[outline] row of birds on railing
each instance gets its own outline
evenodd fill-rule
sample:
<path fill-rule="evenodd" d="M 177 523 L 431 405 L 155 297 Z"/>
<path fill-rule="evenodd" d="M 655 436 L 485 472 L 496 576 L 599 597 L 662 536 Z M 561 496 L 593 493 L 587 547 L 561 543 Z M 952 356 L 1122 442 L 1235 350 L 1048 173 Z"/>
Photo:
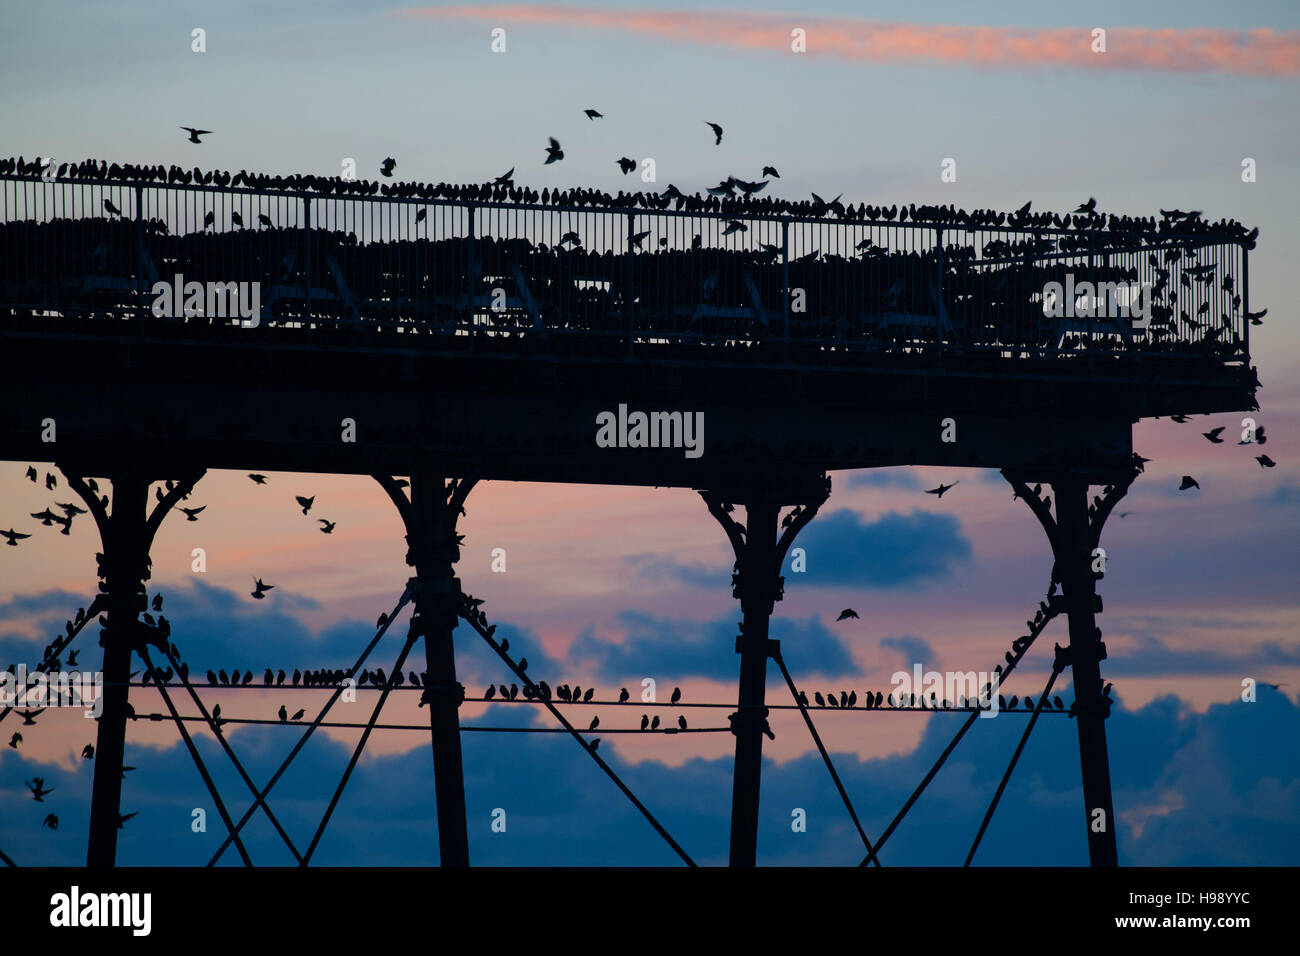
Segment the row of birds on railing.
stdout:
<path fill-rule="evenodd" d="M 913 223 L 938 226 L 1076 229 L 1131 234 L 1200 234 L 1225 236 L 1253 244 L 1259 233 L 1234 220 L 1205 221 L 1199 211 L 1162 210 L 1159 218 L 1099 214 L 1093 197 L 1070 213 L 1032 212 L 1029 201 L 1012 213 L 981 209 L 968 212 L 950 205 L 896 205 L 844 204 L 839 195 L 829 201 L 814 193 L 804 201 L 754 195 L 764 185 L 730 176 L 704 194 L 685 194 L 671 184 L 661 192 L 608 192 L 584 187 L 535 190 L 514 185 L 514 169 L 484 184 L 393 183 L 299 174 L 284 176 L 240 172 L 189 170 L 176 166 L 124 164 L 88 159 L 79 163 L 61 163 L 55 173 L 56 181 L 87 179 L 134 184 L 175 184 L 258 189 L 340 196 L 382 196 L 457 202 L 488 202 L 575 206 L 617 210 L 676 211 L 741 215 L 784 215 L 819 218 L 830 214 L 841 220 L 880 223 Z M 40 159 L 29 161 L 21 157 L 0 159 L 0 175 L 41 176 L 46 167 Z"/>

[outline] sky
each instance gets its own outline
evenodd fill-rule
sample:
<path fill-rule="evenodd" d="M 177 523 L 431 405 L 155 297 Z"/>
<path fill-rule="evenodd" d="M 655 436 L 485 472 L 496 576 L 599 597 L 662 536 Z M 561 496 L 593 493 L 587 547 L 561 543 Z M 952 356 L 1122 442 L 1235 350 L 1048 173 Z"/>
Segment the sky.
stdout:
<path fill-rule="evenodd" d="M 1118 702 L 1108 727 L 1121 863 L 1241 865 L 1300 863 L 1300 634 L 1297 333 L 1292 315 L 1299 165 L 1295 107 L 1300 61 L 1300 10 L 1287 3 L 905 4 L 654 4 L 432 6 L 231 2 L 30 4 L 8 10 L 0 46 L 0 154 L 332 175 L 351 157 L 366 178 L 390 155 L 401 179 L 478 183 L 514 166 L 519 184 L 633 189 L 614 164 L 618 156 L 654 157 L 660 182 L 689 191 L 772 164 L 782 172 L 769 191 L 790 199 L 844 192 L 845 201 L 1068 210 L 1093 195 L 1103 211 L 1141 215 L 1188 207 L 1261 229 L 1250 263 L 1252 307 L 1270 310 L 1251 338 L 1272 470 L 1236 443 L 1245 414 L 1137 423 L 1133 448 L 1152 460 L 1106 527 L 1102 671 Z M 693 491 L 487 482 L 468 497 L 460 578 L 540 678 L 596 687 L 599 699 L 653 677 L 662 697 L 679 685 L 685 702 L 734 702 L 738 666 L 728 544 Z M 833 474 L 833 496 L 800 538 L 808 570 L 792 571 L 772 627 L 796 682 L 808 690 L 887 690 L 896 670 L 990 670 L 1023 629 L 1049 584 L 1050 552 L 1039 525 L 996 473 L 919 468 Z M 199 522 L 170 517 L 156 539 L 150 593 L 163 592 L 175 639 L 194 669 L 347 666 L 408 578 L 400 521 L 370 478 L 271 474 L 263 487 L 234 472 L 210 472 L 195 490 Z M 674 864 L 672 852 L 568 736 L 467 731 L 464 735 L 471 860 L 487 864 Z M 25 517 L 63 498 L 23 479 L 28 462 L 0 462 L 0 524 L 39 533 L 0 554 L 0 664 L 35 659 L 94 588 L 94 528 L 82 518 L 66 537 Z M 94 732 L 78 711 L 46 712 L 17 749 L 0 746 L 0 848 L 23 864 L 83 860 L 92 764 L 78 756 Z M 428 734 L 394 729 L 372 738 L 318 852 L 319 863 L 425 865 L 438 860 Z M 605 734 L 600 751 L 699 863 L 726 862 L 732 736 Z M 140 811 L 121 835 L 121 863 L 201 866 L 219 843 L 220 822 L 173 725 L 140 721 L 130 727 L 123 808 Z M 1055 716 L 1036 727 L 976 863 L 1078 866 L 1087 861 L 1074 727 Z M 759 863 L 856 864 L 862 846 L 797 713 L 778 711 L 765 752 Z M 879 835 L 959 724 L 957 716 L 813 713 L 869 835 Z M 978 723 L 881 855 L 885 865 L 960 865 L 1024 722 L 1007 715 Z M 302 844 L 308 841 L 356 739 L 333 729 L 315 736 L 268 802 Z M 256 781 L 267 779 L 294 741 L 289 730 L 247 725 L 227 735 Z M 472 696 L 510 677 L 464 625 L 457 632 L 459 674 Z M 1065 621 L 1053 623 L 1007 687 L 1008 695 L 1040 693 Z M 548 715 L 520 705 L 467 703 L 465 725 L 553 727 Z M 225 797 L 242 814 L 246 793 L 209 734 L 195 733 Z M 228 714 L 270 718 L 285 698 L 246 691 L 211 697 Z M 287 852 L 260 817 L 248 829 L 255 859 L 286 863 Z M 641 709 L 596 708 L 603 728 L 636 726 Z M 383 721 L 420 724 L 426 714 L 402 694 Z M 725 727 L 726 709 L 682 711 L 695 727 Z M 391 669 L 403 626 L 379 643 L 373 662 Z M 23 783 L 38 774 L 57 791 L 38 806 Z M 548 135 L 564 142 L 565 162 L 542 166 Z M 1242 702 L 1243 678 L 1281 685 Z M 214 130 L 200 147 L 187 143 L 180 124 Z M 773 667 L 767 697 L 785 703 L 789 695 Z M 264 602 L 249 596 L 254 576 L 276 585 Z M 1107 29 L 1108 53 L 1088 50 L 1092 29 Z M 192 809 L 208 808 L 207 833 L 191 832 Z M 310 518 L 292 506 L 296 494 L 317 496 Z M 1228 442 L 1212 446 L 1199 433 L 1222 424 Z M 794 28 L 807 30 L 807 53 L 789 50 Z M 85 660 L 97 654 L 93 626 L 80 638 Z M 957 182 L 940 182 L 940 163 L 955 158 Z M 191 571 L 192 548 L 206 549 L 207 571 Z M 191 51 L 192 29 L 206 30 L 206 53 Z M 134 694 L 137 711 L 159 710 L 156 697 Z M 365 720 L 365 694 L 340 718 Z M 506 52 L 491 52 L 493 28 L 505 29 Z M 1257 181 L 1241 181 L 1245 157 L 1256 160 Z M 492 571 L 493 549 L 506 549 L 506 572 Z M 1182 474 L 1196 476 L 1200 490 L 1176 491 Z M 807 832 L 791 830 L 795 809 L 807 812 Z M 939 501 L 923 490 L 961 481 Z M 39 825 L 51 809 L 61 820 L 57 833 Z M 703 121 L 726 127 L 718 147 Z M 338 522 L 323 538 L 315 515 Z M 290 707 L 324 701 L 305 691 Z"/>

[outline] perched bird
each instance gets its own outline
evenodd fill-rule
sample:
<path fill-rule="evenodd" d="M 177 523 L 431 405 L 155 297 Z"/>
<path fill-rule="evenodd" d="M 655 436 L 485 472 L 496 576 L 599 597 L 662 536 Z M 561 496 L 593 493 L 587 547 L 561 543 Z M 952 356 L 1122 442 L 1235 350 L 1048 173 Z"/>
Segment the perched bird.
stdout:
<path fill-rule="evenodd" d="M 641 719 L 640 728 L 644 732 L 648 727 L 650 722 L 649 715 L 643 714 Z"/>
<path fill-rule="evenodd" d="M 859 615 L 853 608 L 846 608 L 841 611 L 836 619 L 837 622 L 847 619 L 859 619 Z"/>
<path fill-rule="evenodd" d="M 86 744 L 81 753 L 81 757 L 88 760 L 93 759 L 95 750 L 94 744 Z"/>
<path fill-rule="evenodd" d="M 956 485 L 960 481 L 958 480 L 948 485 L 940 484 L 937 488 L 928 490 L 924 493 L 933 494 L 940 498 L 948 491 Z"/>
<path fill-rule="evenodd" d="M 317 519 L 322 525 L 321 531 L 325 534 L 330 534 L 336 526 L 336 522 L 331 522 L 324 519 Z"/>
<path fill-rule="evenodd" d="M 1276 463 L 1266 454 L 1263 454 L 1256 456 L 1256 460 L 1262 468 L 1270 468 L 1275 467 Z"/>
<path fill-rule="evenodd" d="M 496 693 L 496 689 L 495 685 L 489 685 L 484 695 L 483 700 L 490 700 L 494 698 Z"/>
<path fill-rule="evenodd" d="M 233 225 L 243 228 L 244 225 L 242 217 L 237 211 L 232 211 L 231 216 L 231 220 Z"/>
<path fill-rule="evenodd" d="M 1181 481 L 1179 490 L 1186 490 L 1193 487 L 1199 489 L 1199 484 L 1192 476 L 1183 475 Z"/>
<path fill-rule="evenodd" d="M 781 178 L 775 167 L 769 166 L 764 166 L 760 176 L 776 178 Z"/>
<path fill-rule="evenodd" d="M 681 730 L 687 730 L 687 722 L 684 716 L 678 715 L 678 725 Z"/>
<path fill-rule="evenodd" d="M 0 537 L 6 538 L 8 546 L 17 546 L 18 540 L 29 538 L 32 535 L 15 532 L 12 528 L 7 531 L 0 531 Z"/>
<path fill-rule="evenodd" d="M 657 714 L 652 720 L 650 727 L 651 731 L 659 729 L 660 724 L 660 718 Z"/>
<path fill-rule="evenodd" d="M 184 126 L 179 126 L 182 130 L 187 131 L 189 135 L 188 140 L 191 143 L 198 144 L 202 143 L 200 137 L 211 133 L 213 131 L 192 128 Z"/>
<path fill-rule="evenodd" d="M 619 704 L 625 703 L 629 700 L 630 694 L 627 688 L 621 688 L 619 698 Z"/>
<path fill-rule="evenodd" d="M 618 166 L 624 175 L 626 175 L 636 169 L 636 161 L 627 157 L 620 157 L 617 161 Z"/>
<path fill-rule="evenodd" d="M 594 731 L 599 725 L 599 717 L 595 715 L 589 725 L 589 731 Z"/>
<path fill-rule="evenodd" d="M 180 510 L 185 514 L 188 521 L 195 522 L 198 520 L 197 515 L 207 508 L 205 506 L 201 506 L 197 508 L 189 508 L 181 507 Z"/>
<path fill-rule="evenodd" d="M 391 157 L 386 157 L 380 167 L 381 175 L 390 178 L 396 165 L 396 160 Z"/>
<path fill-rule="evenodd" d="M 549 137 L 549 144 L 547 148 L 547 158 L 544 164 L 548 165 L 564 159 L 564 154 L 560 144 L 554 137 Z"/>
<path fill-rule="evenodd" d="M 825 707 L 826 705 L 825 700 L 820 692 L 814 692 L 814 699 L 816 703 L 819 707 Z"/>
<path fill-rule="evenodd" d="M 301 496 L 295 496 L 297 502 L 302 508 L 302 512 L 305 516 L 314 504 L 315 496 L 309 498 Z"/>
<path fill-rule="evenodd" d="M 583 695 L 583 702 L 586 703 L 591 701 L 594 695 L 594 687 L 587 689 Z"/>
<path fill-rule="evenodd" d="M 154 611 L 161 611 L 163 607 L 163 598 L 162 594 L 156 594 L 152 601 L 152 607 Z"/>
<path fill-rule="evenodd" d="M 278 717 L 281 723 L 287 722 L 288 718 L 288 713 L 286 707 L 283 705 L 281 705 L 278 711 Z"/>
<path fill-rule="evenodd" d="M 1212 443 L 1222 443 L 1223 441 L 1219 436 L 1224 431 L 1226 426 L 1220 426 L 1202 434 L 1205 438 Z"/>
<path fill-rule="evenodd" d="M 711 128 L 715 135 L 715 146 L 720 145 L 723 134 L 723 129 L 720 125 L 713 122 L 705 121 L 707 125 Z"/>
<path fill-rule="evenodd" d="M 269 216 L 264 213 L 258 213 L 257 219 L 260 225 L 264 227 L 270 228 L 273 226 L 273 222 Z"/>
<path fill-rule="evenodd" d="M 248 476 L 255 484 L 262 485 L 266 484 L 266 476 L 259 474 L 248 474 Z"/>
<path fill-rule="evenodd" d="M 421 207 L 417 212 L 415 218 L 415 222 L 418 223 L 424 221 L 427 217 L 427 207 Z"/>
<path fill-rule="evenodd" d="M 675 687 L 671 695 L 670 703 L 674 705 L 680 701 L 681 697 L 681 691 L 679 687 Z"/>
<path fill-rule="evenodd" d="M 255 590 L 250 594 L 256 599 L 264 599 L 265 592 L 274 588 L 276 586 L 270 585 L 266 585 L 259 579 L 255 579 Z"/>
<path fill-rule="evenodd" d="M 294 713 L 290 719 L 292 721 L 298 721 L 302 719 L 305 713 L 305 709 L 299 709 Z"/>
<path fill-rule="evenodd" d="M 106 211 L 113 215 L 121 216 L 121 212 L 119 208 L 108 199 L 107 198 L 103 200 L 103 205 Z"/>
<path fill-rule="evenodd" d="M 592 121 L 598 118 L 603 118 L 603 114 L 594 109 L 585 109 L 584 114 Z"/>

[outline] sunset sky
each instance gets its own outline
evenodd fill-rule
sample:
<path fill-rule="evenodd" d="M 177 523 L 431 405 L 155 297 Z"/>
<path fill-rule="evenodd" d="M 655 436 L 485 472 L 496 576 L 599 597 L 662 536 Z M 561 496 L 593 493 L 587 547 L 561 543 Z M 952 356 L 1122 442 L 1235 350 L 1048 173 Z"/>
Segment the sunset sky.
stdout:
<path fill-rule="evenodd" d="M 640 188 L 614 165 L 618 156 L 655 157 L 659 180 L 690 192 L 773 164 L 782 175 L 768 190 L 791 200 L 843 192 L 845 201 L 1067 210 L 1094 195 L 1101 211 L 1153 216 L 1159 208 L 1196 209 L 1261 229 L 1250 264 L 1251 306 L 1270 313 L 1250 335 L 1272 470 L 1238 444 L 1244 414 L 1138 423 L 1133 448 L 1152 460 L 1106 527 L 1102 671 L 1119 703 L 1108 724 L 1121 864 L 1294 864 L 1300 861 L 1300 591 L 1295 570 L 1300 553 L 1300 334 L 1293 322 L 1298 237 L 1300 9 L 1289 3 L 1032 4 L 773 2 L 681 8 L 655 3 L 463 6 L 227 2 L 27 5 L 9 10 L 0 42 L 0 154 L 334 175 L 349 157 L 367 179 L 392 155 L 399 179 L 480 183 L 513 166 L 521 185 Z M 488 482 L 469 495 L 460 578 L 540 679 L 594 686 L 602 699 L 654 677 L 661 698 L 680 685 L 684 702 L 734 702 L 737 664 L 729 546 L 693 491 Z M 888 690 L 895 670 L 992 670 L 1049 585 L 1050 551 L 1038 523 L 995 471 L 921 468 L 834 474 L 832 498 L 801 537 L 808 572 L 791 572 L 773 626 L 795 680 L 806 690 Z M 399 518 L 371 478 L 275 474 L 258 487 L 242 473 L 209 472 L 194 492 L 201 520 L 170 516 L 155 541 L 150 593 L 163 592 L 175 642 L 194 668 L 348 667 L 409 577 Z M 471 862 L 487 864 L 673 864 L 677 858 L 567 735 L 464 733 Z M 0 527 L 34 533 L 16 549 L 0 545 L 0 664 L 37 661 L 44 646 L 94 594 L 97 535 L 84 515 L 66 537 L 27 516 L 73 493 L 26 481 L 27 461 L 0 462 Z M 70 710 L 45 713 L 17 750 L 0 746 L 0 849 L 24 865 L 84 861 L 94 724 Z M 429 734 L 394 730 L 373 737 L 315 860 L 325 865 L 437 863 Z M 699 863 L 726 862 L 733 736 L 603 736 L 600 751 Z M 129 726 L 124 811 L 140 811 L 120 836 L 123 864 L 203 865 L 221 838 L 221 824 L 173 724 L 141 721 Z M 976 861 L 980 864 L 1086 864 L 1075 726 L 1064 717 L 1040 720 Z M 780 711 L 765 749 L 759 863 L 855 864 L 862 847 L 797 711 Z M 813 712 L 870 837 L 879 835 L 960 723 L 959 716 Z M 979 721 L 882 855 L 884 864 L 959 865 L 1022 729 L 1023 717 Z M 333 730 L 314 739 L 268 802 L 304 846 L 349 757 L 355 734 Z M 261 784 L 296 739 L 282 727 L 242 727 L 227 736 Z M 264 717 L 325 701 L 317 693 L 204 692 L 228 716 Z M 459 675 L 471 695 L 512 678 L 465 625 L 457 631 Z M 1066 624 L 1058 619 L 1008 684 L 1005 694 L 1039 694 Z M 529 706 L 468 704 L 460 712 L 466 726 L 554 726 L 549 714 Z M 203 754 L 237 816 L 248 796 L 210 735 L 199 734 Z M 247 829 L 255 862 L 287 863 L 288 853 L 260 816 Z M 577 709 L 574 723 L 633 728 L 641 709 Z M 428 722 L 409 693 L 385 708 L 385 723 Z M 393 628 L 368 663 L 390 669 L 406 628 Z M 1238 699 L 1246 677 L 1283 685 L 1250 705 Z M 727 710 L 682 710 L 694 727 L 725 727 Z M 37 806 L 23 783 L 37 774 L 57 791 Z M 564 143 L 565 162 L 542 166 L 548 135 Z M 93 625 L 78 640 L 84 663 L 100 656 Z M 370 694 L 332 716 L 364 722 Z M 200 147 L 187 142 L 179 124 L 214 130 Z M 161 711 L 156 695 L 132 692 L 138 713 Z M 208 809 L 207 833 L 190 832 L 192 808 Z M 940 183 L 940 161 L 956 158 L 958 182 Z M 1088 50 L 1096 27 L 1109 31 L 1106 55 Z M 772 666 L 768 701 L 790 702 Z M 264 602 L 250 597 L 254 577 L 276 586 Z M 794 28 L 807 30 L 808 53 L 790 52 Z M 808 811 L 808 833 L 791 832 L 793 809 Z M 193 28 L 206 30 L 207 53 L 190 52 Z M 1199 433 L 1222 424 L 1227 442 L 1212 446 Z M 317 496 L 311 517 L 293 507 L 298 494 Z M 494 27 L 506 29 L 506 53 L 490 52 Z M 1257 160 L 1258 182 L 1241 182 L 1245 157 Z M 190 571 L 195 547 L 207 551 L 207 573 Z M 507 572 L 491 571 L 492 549 L 506 549 Z M 507 811 L 507 832 L 491 832 L 494 809 Z M 923 489 L 961 480 L 941 501 Z M 0 725 L 4 743 L 21 723 L 13 714 Z M 317 515 L 338 522 L 331 537 L 320 535 Z M 47 811 L 60 815 L 57 833 L 39 826 Z M 717 148 L 703 120 L 726 128 Z M 1186 473 L 1201 490 L 1176 491 Z M 835 623 L 844 606 L 862 617 Z"/>

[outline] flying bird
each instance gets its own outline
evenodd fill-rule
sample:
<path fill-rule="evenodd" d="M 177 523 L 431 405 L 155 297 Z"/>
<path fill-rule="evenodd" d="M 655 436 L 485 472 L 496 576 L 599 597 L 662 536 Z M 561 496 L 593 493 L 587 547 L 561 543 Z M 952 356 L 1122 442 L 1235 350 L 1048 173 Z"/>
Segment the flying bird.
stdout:
<path fill-rule="evenodd" d="M 41 825 L 52 830 L 57 831 L 59 822 L 57 815 L 51 813 L 46 815 Z"/>
<path fill-rule="evenodd" d="M 28 789 L 31 791 L 36 802 L 43 802 L 43 797 L 53 792 L 55 788 L 44 788 L 44 778 L 37 776 L 27 783 Z"/>
<path fill-rule="evenodd" d="M 322 525 L 321 532 L 325 534 L 330 534 L 336 526 L 336 522 L 331 522 L 324 519 L 317 519 Z"/>
<path fill-rule="evenodd" d="M 948 485 L 940 484 L 937 488 L 928 490 L 924 493 L 934 494 L 940 498 L 948 491 L 956 485 L 960 481 L 958 480 Z"/>
<path fill-rule="evenodd" d="M 513 180 L 514 166 L 508 172 L 497 177 L 493 180 L 493 184 L 498 185 L 511 185 Z"/>
<path fill-rule="evenodd" d="M 547 158 L 544 164 L 548 165 L 564 159 L 564 154 L 560 144 L 554 137 L 549 137 L 549 145 L 546 150 L 547 154 Z"/>
<path fill-rule="evenodd" d="M 29 466 L 26 472 L 26 477 L 34 483 L 38 481 L 38 471 L 33 467 Z"/>
<path fill-rule="evenodd" d="M 271 585 L 266 585 L 259 579 L 255 579 L 255 590 L 250 594 L 256 599 L 263 599 L 266 591 L 272 590 L 275 586 Z"/>
<path fill-rule="evenodd" d="M 585 109 L 584 114 L 592 121 L 598 118 L 603 118 L 603 114 L 594 109 Z"/>
<path fill-rule="evenodd" d="M 841 611 L 836 619 L 837 622 L 847 619 L 859 619 L 859 615 L 853 608 L 846 608 Z"/>
<path fill-rule="evenodd" d="M 1091 213 L 1095 211 L 1097 203 L 1095 197 L 1090 197 L 1090 199 L 1085 203 L 1079 205 L 1074 211 L 1076 214 L 1083 213 Z"/>
<path fill-rule="evenodd" d="M 1270 468 L 1275 467 L 1276 463 L 1267 454 L 1261 454 L 1255 458 L 1262 468 Z"/>
<path fill-rule="evenodd" d="M 18 712 L 23 719 L 23 726 L 34 726 L 36 723 L 36 718 L 40 716 L 44 712 L 46 708 L 41 708 L 36 710 L 25 709 L 25 710 Z"/>
<path fill-rule="evenodd" d="M 618 165 L 624 176 L 636 169 L 636 161 L 627 157 L 622 157 L 617 160 Z"/>
<path fill-rule="evenodd" d="M 197 144 L 201 143 L 200 137 L 211 133 L 212 131 L 193 128 L 184 126 L 180 126 L 179 128 L 189 133 L 188 141 Z"/>
<path fill-rule="evenodd" d="M 314 504 L 315 496 L 309 498 L 301 496 L 295 496 L 297 502 L 302 508 L 302 512 L 305 516 Z"/>
<path fill-rule="evenodd" d="M 764 166 L 761 173 L 763 177 L 781 178 L 777 170 L 772 166 Z"/>
<path fill-rule="evenodd" d="M 715 135 L 715 146 L 720 145 L 723 134 L 723 128 L 718 124 L 708 121 L 703 121 L 711 128 Z"/>
<path fill-rule="evenodd" d="M 181 507 L 180 510 L 185 514 L 188 521 L 195 522 L 198 520 L 197 515 L 207 508 L 205 506 L 201 506 L 197 508 L 189 508 Z"/>
<path fill-rule="evenodd" d="M 94 744 L 86 744 L 81 753 L 81 757 L 88 760 L 93 759 L 95 750 Z"/>
<path fill-rule="evenodd" d="M 396 160 L 391 157 L 386 157 L 380 167 L 381 175 L 390 178 L 396 165 Z"/>
<path fill-rule="evenodd" d="M 0 531 L 0 537 L 6 538 L 8 546 L 17 546 L 18 540 L 29 538 L 32 535 L 15 532 L 12 528 L 7 531 Z"/>
<path fill-rule="evenodd" d="M 1193 487 L 1199 489 L 1199 484 L 1193 477 L 1185 475 L 1182 477 L 1180 485 L 1178 490 L 1186 490 Z"/>
<path fill-rule="evenodd" d="M 1220 426 L 1202 434 L 1206 439 L 1212 443 L 1223 443 L 1223 440 L 1218 436 L 1225 430 L 1225 426 Z"/>
<path fill-rule="evenodd" d="M 21 733 L 15 732 L 12 736 L 8 746 L 16 750 L 23 739 Z"/>

